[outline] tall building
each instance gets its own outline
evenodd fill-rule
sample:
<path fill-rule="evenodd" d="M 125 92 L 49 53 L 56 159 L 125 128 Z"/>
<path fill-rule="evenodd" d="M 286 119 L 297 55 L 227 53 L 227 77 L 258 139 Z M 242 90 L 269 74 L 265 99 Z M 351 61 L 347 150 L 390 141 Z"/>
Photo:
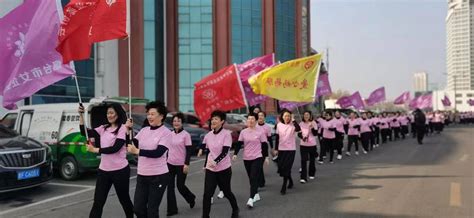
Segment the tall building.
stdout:
<path fill-rule="evenodd" d="M 419 73 L 414 73 L 414 91 L 417 92 L 424 92 L 428 91 L 428 76 L 426 72 L 417 72 Z"/>
<path fill-rule="evenodd" d="M 474 90 L 474 72 L 473 65 L 474 57 L 473 18 L 474 0 L 448 0 L 448 11 L 446 19 L 447 43 L 447 90 Z"/>

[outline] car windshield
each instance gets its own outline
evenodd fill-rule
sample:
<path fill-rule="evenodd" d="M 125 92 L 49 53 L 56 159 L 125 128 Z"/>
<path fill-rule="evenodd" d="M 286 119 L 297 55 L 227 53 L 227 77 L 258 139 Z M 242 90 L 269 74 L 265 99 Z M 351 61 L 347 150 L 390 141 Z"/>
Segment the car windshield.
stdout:
<path fill-rule="evenodd" d="M 0 125 L 0 138 L 10 138 L 18 136 L 18 134 L 14 131 L 2 125 Z"/>

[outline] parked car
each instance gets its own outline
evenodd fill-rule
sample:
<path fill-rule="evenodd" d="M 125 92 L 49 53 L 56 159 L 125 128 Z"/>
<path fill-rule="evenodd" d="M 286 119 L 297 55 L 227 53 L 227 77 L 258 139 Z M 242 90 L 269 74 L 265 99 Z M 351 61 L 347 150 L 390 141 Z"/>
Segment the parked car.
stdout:
<path fill-rule="evenodd" d="M 35 140 L 21 135 L 5 126 L 0 125 L 0 193 L 5 192 L 29 188 L 44 184 L 51 180 L 53 175 L 53 167 L 51 157 L 51 149 L 50 147 Z"/>
<path fill-rule="evenodd" d="M 59 104 L 48 104 L 21 106 L 19 109 L 10 111 L 1 119 L 0 124 L 4 124 L 21 135 L 32 138 L 51 147 L 53 166 L 58 169 L 61 177 L 66 180 L 75 180 L 84 172 L 97 169 L 100 163 L 100 154 L 95 154 L 87 151 L 85 146 L 86 138 L 80 134 L 79 123 L 78 103 L 61 103 Z M 84 103 L 85 113 L 84 112 L 85 122 L 89 128 L 95 128 L 106 122 L 106 117 L 107 105 L 112 102 L 117 103 L 126 103 L 129 101 L 119 98 L 99 98 L 90 100 L 90 103 Z M 133 99 L 132 104 L 135 107 L 144 107 L 145 102 L 139 101 L 138 105 L 134 105 Z M 128 161 L 134 161 L 133 155 L 127 155 Z M 124 107 L 125 110 L 129 109 Z"/>
<path fill-rule="evenodd" d="M 203 139 L 206 134 L 209 131 L 202 128 L 195 127 L 191 125 L 184 123 L 183 127 L 191 136 L 191 138 L 192 144 L 196 151 L 199 149 Z M 144 124 L 146 120 L 146 114 L 132 114 L 132 117 L 134 121 L 134 127 L 133 125 L 134 132 L 138 133 Z M 164 125 L 171 130 L 173 129 L 172 125 L 173 124 L 168 122 L 171 121 L 172 114 L 171 116 L 169 113 L 165 121 Z"/>

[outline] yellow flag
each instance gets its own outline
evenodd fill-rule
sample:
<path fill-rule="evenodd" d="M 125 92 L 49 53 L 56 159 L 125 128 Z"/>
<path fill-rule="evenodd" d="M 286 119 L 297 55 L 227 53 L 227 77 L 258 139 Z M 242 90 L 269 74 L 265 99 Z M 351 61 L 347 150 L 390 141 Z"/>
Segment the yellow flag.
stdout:
<path fill-rule="evenodd" d="M 276 66 L 264 70 L 254 76 L 250 77 L 248 81 L 253 91 L 257 94 L 268 96 L 279 100 L 297 102 L 313 102 L 315 99 L 317 83 L 321 61 L 322 54 L 317 54 L 315 55 L 288 61 Z"/>

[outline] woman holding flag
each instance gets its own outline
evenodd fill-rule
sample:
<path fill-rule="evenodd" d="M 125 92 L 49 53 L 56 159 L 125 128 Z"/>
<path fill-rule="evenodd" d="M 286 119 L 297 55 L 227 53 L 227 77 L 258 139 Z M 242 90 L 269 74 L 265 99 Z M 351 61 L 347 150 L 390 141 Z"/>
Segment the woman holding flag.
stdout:
<path fill-rule="evenodd" d="M 280 193 L 285 196 L 287 188 L 292 189 L 294 184 L 291 175 L 291 169 L 293 165 L 295 156 L 296 148 L 296 140 L 295 138 L 297 134 L 301 133 L 301 129 L 292 116 L 292 114 L 288 109 L 283 109 L 281 113 L 279 118 L 281 122 L 276 125 L 276 132 L 275 155 L 278 155 L 278 172 L 283 179 L 282 187 Z"/>
<path fill-rule="evenodd" d="M 123 124 L 126 119 L 125 112 L 121 106 L 117 104 L 112 104 L 107 107 L 107 115 L 106 113 L 107 124 L 98 127 L 94 129 L 86 129 L 84 125 L 84 108 L 81 103 L 78 110 L 80 115 L 80 130 L 82 135 L 94 138 L 96 144 L 93 145 L 87 144 L 87 151 L 101 154 L 101 159 L 97 175 L 96 185 L 93 205 L 89 215 L 91 217 L 102 217 L 103 208 L 105 204 L 108 194 L 112 185 L 114 185 L 117 195 L 127 218 L 133 217 L 133 206 L 129 194 L 130 169 L 126 155 L 125 136 L 127 129 Z M 98 144 L 101 147 L 93 147 Z"/>
<path fill-rule="evenodd" d="M 235 161 L 240 150 L 243 145 L 244 150 L 243 155 L 244 164 L 250 183 L 250 197 L 247 203 L 248 208 L 253 208 L 255 203 L 261 199 L 258 191 L 260 179 L 262 175 L 260 175 L 262 169 L 264 161 L 267 165 L 269 164 L 268 155 L 268 148 L 267 139 L 265 135 L 256 127 L 256 120 L 257 115 L 253 113 L 249 113 L 247 119 L 247 128 L 241 131 L 239 137 L 238 142 L 234 151 L 233 160 Z"/>
<path fill-rule="evenodd" d="M 137 174 L 137 181 L 134 199 L 134 211 L 137 217 L 159 217 L 159 208 L 163 195 L 170 180 L 167 162 L 167 156 L 168 150 L 171 145 L 171 132 L 163 123 L 165 117 L 168 112 L 167 109 L 163 103 L 154 101 L 147 104 L 146 106 L 147 120 L 145 120 L 145 125 L 132 140 L 128 140 L 128 152 L 133 154 L 138 155 Z M 133 125 L 131 121 L 127 121 L 127 125 L 130 129 Z"/>
<path fill-rule="evenodd" d="M 303 115 L 303 121 L 299 124 L 301 128 L 301 133 L 302 139 L 300 145 L 301 164 L 300 181 L 303 184 L 307 182 L 308 176 L 308 169 L 309 171 L 309 179 L 311 180 L 315 179 L 316 168 L 315 163 L 316 156 L 317 152 L 317 148 L 316 137 L 318 133 L 318 128 L 316 122 L 314 122 L 311 111 L 305 111 Z M 309 160 L 309 165 L 307 168 L 307 163 Z"/>
<path fill-rule="evenodd" d="M 269 146 L 272 150 L 272 154 L 273 152 L 273 142 L 271 128 L 268 124 L 264 123 L 266 122 L 266 113 L 262 111 L 258 112 L 258 122 L 256 127 L 261 131 L 262 131 L 266 138 Z M 260 173 L 259 187 L 262 188 L 265 186 L 265 177 L 263 169 L 263 166 Z"/>

